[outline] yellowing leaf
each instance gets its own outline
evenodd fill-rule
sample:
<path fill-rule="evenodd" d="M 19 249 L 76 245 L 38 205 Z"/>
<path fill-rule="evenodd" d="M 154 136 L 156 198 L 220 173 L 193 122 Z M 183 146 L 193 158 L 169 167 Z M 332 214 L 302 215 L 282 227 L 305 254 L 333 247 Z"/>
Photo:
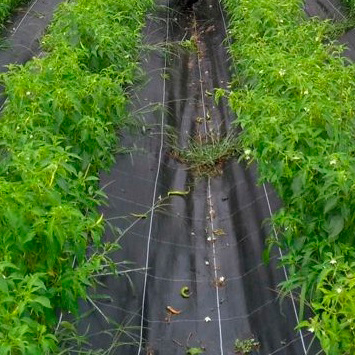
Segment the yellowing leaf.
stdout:
<path fill-rule="evenodd" d="M 189 189 L 186 191 L 176 190 L 172 190 L 168 192 L 168 196 L 185 196 L 189 194 L 190 193 L 190 189 Z"/>

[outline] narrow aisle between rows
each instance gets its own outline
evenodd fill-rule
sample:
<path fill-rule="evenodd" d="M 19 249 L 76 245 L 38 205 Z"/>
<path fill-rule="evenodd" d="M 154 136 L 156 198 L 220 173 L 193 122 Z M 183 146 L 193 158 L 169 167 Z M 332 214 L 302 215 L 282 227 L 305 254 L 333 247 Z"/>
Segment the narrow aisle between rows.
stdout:
<path fill-rule="evenodd" d="M 248 168 L 237 162 L 237 151 L 233 144 L 236 133 L 232 125 L 233 117 L 224 98 L 216 102 L 214 96 L 215 88 L 228 89 L 230 64 L 225 46 L 225 21 L 219 0 L 205 0 L 197 3 L 192 11 L 187 12 L 172 1 L 162 4 L 157 13 L 148 23 L 146 30 L 147 45 L 157 49 L 150 52 L 142 62 L 150 81 L 137 93 L 136 111 L 144 111 L 142 136 L 126 137 L 124 144 L 134 150 L 130 154 L 118 156 L 116 166 L 110 174 L 102 176 L 102 183 L 109 197 L 109 204 L 102 212 L 122 235 L 122 250 L 117 253 L 117 261 L 128 260 L 138 271 L 118 280 L 107 277 L 103 279 L 112 298 L 111 302 L 99 301 L 100 311 L 119 323 L 124 321 L 125 333 L 117 336 L 125 345 L 119 349 L 119 354 L 175 355 L 186 354 L 190 348 L 203 350 L 206 355 L 235 354 L 235 344 L 255 343 L 251 349 L 263 354 L 303 354 L 312 337 L 295 331 L 296 319 L 292 302 L 288 297 L 280 304 L 277 284 L 285 279 L 284 273 L 276 267 L 279 257 L 278 253 L 273 254 L 269 265 L 264 264 L 262 258 L 265 238 L 269 231 L 262 221 L 270 215 L 268 202 L 276 209 L 279 203 L 273 191 L 268 187 L 268 200 L 263 187 L 257 187 L 255 167 Z M 110 327 L 97 309 L 90 318 L 91 332 L 101 335 L 92 338 L 98 348 L 113 340 L 102 335 L 102 330 Z M 108 238 L 115 238 L 114 233 L 108 233 Z M 313 354 L 311 348 L 307 354 Z"/>

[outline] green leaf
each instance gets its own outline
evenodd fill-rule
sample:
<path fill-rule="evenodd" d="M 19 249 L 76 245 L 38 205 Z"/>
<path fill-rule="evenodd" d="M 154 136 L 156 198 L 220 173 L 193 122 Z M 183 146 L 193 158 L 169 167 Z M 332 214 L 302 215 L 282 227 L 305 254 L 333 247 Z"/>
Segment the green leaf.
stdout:
<path fill-rule="evenodd" d="M 298 196 L 302 192 L 304 183 L 304 181 L 303 177 L 299 175 L 294 178 L 291 186 L 293 193 L 294 196 Z"/>
<path fill-rule="evenodd" d="M 330 211 L 335 207 L 337 203 L 339 198 L 337 197 L 333 197 L 329 199 L 328 199 L 325 205 L 324 210 L 324 214 L 328 213 Z"/>
<path fill-rule="evenodd" d="M 299 320 L 303 320 L 305 304 L 306 296 L 307 286 L 307 282 L 304 282 L 302 285 L 300 297 L 299 306 Z"/>
<path fill-rule="evenodd" d="M 201 354 L 205 351 L 201 348 L 198 348 L 194 347 L 195 348 L 189 348 L 187 351 L 187 355 L 196 355 Z"/>
<path fill-rule="evenodd" d="M 34 302 L 41 304 L 44 307 L 48 308 L 52 308 L 50 302 L 50 300 L 46 297 L 42 296 L 38 296 L 36 297 L 31 301 Z"/>
<path fill-rule="evenodd" d="M 76 332 L 76 330 L 75 326 L 71 323 L 67 321 L 62 321 L 60 324 L 60 326 L 70 331 L 75 332 Z"/>
<path fill-rule="evenodd" d="M 338 235 L 340 234 L 344 227 L 344 218 L 340 215 L 336 215 L 332 217 L 331 217 L 328 228 L 329 235 L 328 237 L 331 241 L 335 240 Z"/>
<path fill-rule="evenodd" d="M 7 268 L 18 270 L 20 269 L 15 265 L 9 262 L 3 261 L 1 262 L 0 263 L 0 271 L 2 271 L 6 269 Z"/>
<path fill-rule="evenodd" d="M 5 279 L 0 275 L 0 291 L 2 291 L 4 293 L 8 293 L 8 285 Z"/>

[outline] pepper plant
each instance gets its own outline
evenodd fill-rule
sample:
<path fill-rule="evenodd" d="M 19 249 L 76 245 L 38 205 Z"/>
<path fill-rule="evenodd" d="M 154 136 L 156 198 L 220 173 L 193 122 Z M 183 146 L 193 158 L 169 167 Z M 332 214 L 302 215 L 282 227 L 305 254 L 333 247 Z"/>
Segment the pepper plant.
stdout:
<path fill-rule="evenodd" d="M 78 300 L 88 298 L 88 288 L 95 286 L 95 274 L 102 272 L 109 265 L 113 265 L 108 254 L 120 246 L 108 242 L 104 243 L 101 238 L 104 230 L 104 221 L 96 207 L 104 202 L 105 196 L 98 186 L 98 173 L 103 169 L 108 169 L 114 160 L 114 154 L 117 143 L 117 131 L 130 122 L 127 106 L 129 102 L 128 88 L 133 82 L 137 71 L 138 53 L 145 13 L 152 4 L 152 0 L 77 0 L 60 6 L 42 44 L 46 56 L 32 60 L 23 66 L 10 66 L 9 72 L 0 76 L 8 99 L 0 121 L 0 236 L 0 348 L 2 354 L 42 354 L 56 351 L 58 343 L 55 334 L 58 312 L 69 311 L 74 315 L 78 314 Z"/>
<path fill-rule="evenodd" d="M 355 106 L 355 66 L 342 57 L 343 47 L 335 43 L 327 34 L 332 33 L 333 23 L 315 18 L 307 19 L 303 9 L 303 0 L 287 0 L 282 2 L 275 0 L 224 0 L 230 18 L 231 54 L 234 64 L 234 75 L 230 97 L 230 104 L 237 116 L 235 123 L 243 129 L 238 139 L 246 160 L 258 162 L 260 181 L 272 183 L 283 202 L 283 206 L 271 220 L 280 237 L 278 241 L 273 237 L 269 239 L 285 249 L 286 256 L 280 261 L 288 267 L 289 279 L 282 284 L 283 290 L 299 292 L 301 326 L 306 327 L 316 335 L 327 354 L 351 354 L 355 352 L 355 322 L 354 318 L 355 296 L 354 290 L 355 258 L 354 235 L 355 223 L 355 152 L 354 148 Z M 305 321 L 303 311 L 306 300 L 310 301 L 314 316 Z"/>

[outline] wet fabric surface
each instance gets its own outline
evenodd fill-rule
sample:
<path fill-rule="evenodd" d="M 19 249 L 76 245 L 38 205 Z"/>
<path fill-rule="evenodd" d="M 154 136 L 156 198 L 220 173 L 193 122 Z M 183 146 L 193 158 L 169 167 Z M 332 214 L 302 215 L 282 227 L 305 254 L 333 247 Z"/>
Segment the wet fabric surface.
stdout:
<path fill-rule="evenodd" d="M 120 232 L 122 249 L 117 255 L 117 261 L 128 260 L 134 263 L 129 267 L 140 270 L 118 279 L 106 277 L 101 280 L 108 287 L 97 292 L 110 294 L 111 302 L 97 301 L 100 312 L 96 310 L 82 325 L 91 329 L 93 345 L 97 348 L 107 348 L 113 339 L 102 331 L 110 328 L 102 313 L 125 326 L 126 335 L 121 334 L 115 339 L 128 344 L 112 352 L 119 354 L 186 354 L 188 347 L 202 347 L 206 354 L 235 354 L 234 341 L 254 338 L 261 345 L 251 353 L 268 354 L 314 354 L 318 352 L 309 333 L 296 331 L 297 317 L 296 295 L 288 296 L 281 304 L 276 286 L 288 276 L 284 269 L 276 267 L 281 253 L 276 249 L 269 264 L 264 264 L 262 258 L 266 236 L 271 233 L 263 222 L 281 204 L 269 186 L 257 186 L 255 167 L 247 168 L 233 159 L 225 162 L 222 174 L 212 177 L 198 177 L 172 154 L 171 134 L 180 147 L 187 147 L 189 140 L 208 136 L 221 137 L 234 133 L 231 123 L 235 119 L 224 100 L 218 106 L 210 94 L 216 88 L 226 88 L 230 79 L 228 57 L 225 47 L 225 18 L 218 1 L 209 0 L 195 4 L 193 12 L 185 13 L 174 3 L 170 2 L 170 11 L 164 6 L 146 28 L 146 42 L 159 48 L 149 54 L 143 62 L 144 70 L 149 78 L 147 85 L 137 92 L 136 109 L 148 111 L 144 116 L 144 135 L 125 138 L 124 144 L 132 149 L 132 154 L 117 156 L 117 163 L 111 173 L 102 176 L 102 185 L 109 197 L 109 205 L 102 210 L 105 216 Z M 183 41 L 197 38 L 197 50 L 182 50 Z M 189 298 L 181 297 L 182 287 L 189 287 Z M 174 314 L 167 310 L 168 305 L 180 314 Z M 180 191 L 182 195 L 168 195 L 172 191 Z M 138 214 L 146 214 L 144 219 L 137 219 Z M 115 238 L 114 234 L 108 233 L 106 238 Z"/>

